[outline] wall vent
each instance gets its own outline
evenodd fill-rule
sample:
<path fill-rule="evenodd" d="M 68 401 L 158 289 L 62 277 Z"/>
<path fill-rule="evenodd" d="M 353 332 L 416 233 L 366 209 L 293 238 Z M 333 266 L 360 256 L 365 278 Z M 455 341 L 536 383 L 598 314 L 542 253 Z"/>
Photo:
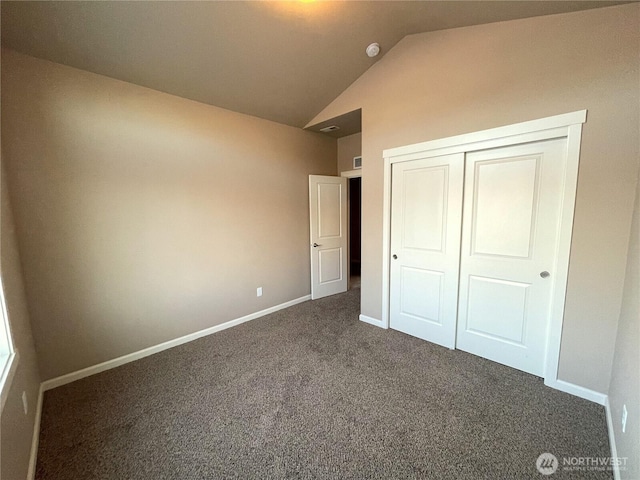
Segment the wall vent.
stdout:
<path fill-rule="evenodd" d="M 357 156 L 353 158 L 353 168 L 356 169 L 360 169 L 362 166 L 362 158 L 361 156 Z"/>
<path fill-rule="evenodd" d="M 340 129 L 341 128 L 335 125 L 331 125 L 320 129 L 319 131 L 324 133 L 331 132 L 335 131 Z"/>

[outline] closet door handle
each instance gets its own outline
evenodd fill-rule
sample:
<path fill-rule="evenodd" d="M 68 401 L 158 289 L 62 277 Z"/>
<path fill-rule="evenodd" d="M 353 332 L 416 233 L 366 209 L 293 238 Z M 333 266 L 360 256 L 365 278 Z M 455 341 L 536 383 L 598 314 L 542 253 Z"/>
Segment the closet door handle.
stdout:
<path fill-rule="evenodd" d="M 543 271 L 540 273 L 540 277 L 542 278 L 546 278 L 550 276 L 550 273 L 547 271 Z"/>
<path fill-rule="evenodd" d="M 321 246 L 321 245 L 314 242 L 313 245 L 313 247 L 317 247 Z"/>
<path fill-rule="evenodd" d="M 394 259 L 394 260 L 398 258 L 396 254 L 393 254 L 392 258 Z"/>

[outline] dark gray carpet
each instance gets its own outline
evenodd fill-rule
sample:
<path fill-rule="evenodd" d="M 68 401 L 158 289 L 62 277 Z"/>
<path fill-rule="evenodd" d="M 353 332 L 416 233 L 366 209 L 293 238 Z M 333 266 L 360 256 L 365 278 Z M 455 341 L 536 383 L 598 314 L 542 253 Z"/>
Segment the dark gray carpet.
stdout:
<path fill-rule="evenodd" d="M 387 331 L 359 322 L 359 289 L 347 293 L 300 305 L 45 393 L 37 471 L 37 479 L 121 479 L 322 478 L 332 479 L 359 478 L 508 479 L 535 478 L 612 478 L 609 472 L 570 472 L 560 469 L 552 477 L 542 477 L 535 468 L 536 458 L 548 450 L 561 460 L 563 456 L 610 457 L 603 407 L 545 387 L 540 379 L 459 351 L 451 351 L 394 331 Z"/>

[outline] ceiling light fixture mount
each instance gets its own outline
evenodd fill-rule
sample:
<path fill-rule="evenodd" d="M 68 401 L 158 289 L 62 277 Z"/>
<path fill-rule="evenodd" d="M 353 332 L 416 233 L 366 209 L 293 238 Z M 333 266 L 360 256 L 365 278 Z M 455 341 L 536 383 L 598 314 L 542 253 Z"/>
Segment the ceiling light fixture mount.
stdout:
<path fill-rule="evenodd" d="M 372 58 L 378 55 L 380 51 L 380 45 L 377 43 L 371 43 L 366 49 L 366 53 L 368 56 Z"/>

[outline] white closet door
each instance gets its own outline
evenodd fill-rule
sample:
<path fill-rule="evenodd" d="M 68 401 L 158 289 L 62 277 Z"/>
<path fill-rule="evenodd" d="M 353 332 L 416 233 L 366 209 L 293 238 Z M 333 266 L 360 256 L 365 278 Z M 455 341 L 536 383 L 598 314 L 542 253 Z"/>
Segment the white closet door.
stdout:
<path fill-rule="evenodd" d="M 393 164 L 392 183 L 390 293 L 390 328 L 454 349 L 455 339 L 462 202 L 464 154 L 456 154 Z"/>
<path fill-rule="evenodd" d="M 566 161 L 566 139 L 561 139 L 488 150 L 466 154 L 463 234 L 462 238 L 457 341 L 457 348 L 539 376 L 543 376 L 552 289 L 555 276 L 555 266 L 564 172 Z"/>

